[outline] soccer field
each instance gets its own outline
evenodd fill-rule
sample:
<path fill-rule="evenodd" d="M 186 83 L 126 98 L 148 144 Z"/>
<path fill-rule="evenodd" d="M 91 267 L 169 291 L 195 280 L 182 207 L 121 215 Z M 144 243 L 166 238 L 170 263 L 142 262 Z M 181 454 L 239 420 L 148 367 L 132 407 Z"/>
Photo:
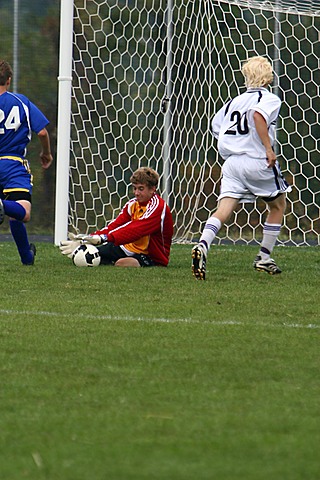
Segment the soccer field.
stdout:
<path fill-rule="evenodd" d="M 14 243 L 0 243 L 1 259 L 1 358 L 0 473 L 3 480 L 203 480 L 320 480 L 318 447 L 320 442 L 319 373 L 320 369 L 319 350 L 320 319 L 318 302 L 320 263 L 317 247 L 277 247 L 273 254 L 283 273 L 275 277 L 253 271 L 252 263 L 258 248 L 229 246 L 213 247 L 209 254 L 207 282 L 198 282 L 193 279 L 190 268 L 190 245 L 174 245 L 169 269 L 76 268 L 51 244 L 39 243 L 35 267 L 20 267 Z"/>

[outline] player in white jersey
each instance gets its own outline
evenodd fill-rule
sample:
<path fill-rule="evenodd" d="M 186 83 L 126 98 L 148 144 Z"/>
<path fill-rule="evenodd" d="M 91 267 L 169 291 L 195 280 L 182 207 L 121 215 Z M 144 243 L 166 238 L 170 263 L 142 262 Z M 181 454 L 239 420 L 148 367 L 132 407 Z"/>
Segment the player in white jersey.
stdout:
<path fill-rule="evenodd" d="M 205 280 L 207 255 L 211 244 L 222 226 L 229 218 L 239 203 L 254 202 L 259 196 L 267 203 L 268 213 L 263 229 L 263 237 L 259 252 L 252 266 L 259 271 L 264 271 L 272 275 L 282 272 L 271 257 L 272 252 L 280 232 L 286 205 L 285 192 L 291 191 L 291 187 L 287 184 L 283 177 L 273 148 L 276 124 L 281 104 L 281 100 L 267 89 L 273 79 L 272 67 L 267 59 L 259 56 L 250 58 L 243 66 L 242 70 L 247 88 L 246 92 L 232 99 L 217 112 L 212 121 L 212 131 L 214 136 L 218 141 L 218 152 L 224 160 L 222 171 L 221 189 L 218 201 L 218 207 L 214 214 L 208 219 L 201 236 L 199 244 L 192 249 L 192 272 L 196 279 Z"/>
<path fill-rule="evenodd" d="M 46 127 L 49 122 L 39 109 L 24 95 L 9 92 L 12 75 L 12 69 L 6 61 L 0 60 L 0 225 L 3 221 L 6 214 L 9 218 L 10 229 L 18 250 L 23 265 L 34 265 L 35 246 L 29 243 L 25 223 L 30 220 L 31 212 L 32 177 L 28 162 L 25 157 L 28 143 L 31 139 L 32 131 L 37 134 L 42 147 L 40 157 L 43 169 L 48 169 L 52 162 L 49 136 Z"/>

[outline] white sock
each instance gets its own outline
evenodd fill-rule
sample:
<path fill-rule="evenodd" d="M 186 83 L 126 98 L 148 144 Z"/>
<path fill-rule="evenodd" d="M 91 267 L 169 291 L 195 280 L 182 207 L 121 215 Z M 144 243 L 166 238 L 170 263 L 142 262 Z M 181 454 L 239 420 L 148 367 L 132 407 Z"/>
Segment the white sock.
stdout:
<path fill-rule="evenodd" d="M 207 221 L 206 223 L 200 239 L 200 242 L 206 249 L 208 251 L 211 245 L 211 244 L 219 231 L 221 227 L 221 223 L 219 219 L 215 217 L 210 217 Z"/>
<path fill-rule="evenodd" d="M 263 240 L 262 240 L 259 254 L 263 260 L 270 258 L 270 256 L 276 243 L 278 237 L 280 233 L 281 225 L 282 224 L 270 224 L 266 222 L 265 223 L 263 229 Z"/>

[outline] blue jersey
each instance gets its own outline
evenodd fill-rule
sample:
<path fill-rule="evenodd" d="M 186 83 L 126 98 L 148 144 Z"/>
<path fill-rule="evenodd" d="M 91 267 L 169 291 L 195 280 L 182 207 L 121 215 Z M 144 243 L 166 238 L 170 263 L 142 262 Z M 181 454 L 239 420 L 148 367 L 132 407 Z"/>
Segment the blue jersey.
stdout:
<path fill-rule="evenodd" d="M 0 97 L 0 157 L 17 156 L 24 158 L 27 150 L 27 146 L 31 139 L 32 132 L 38 133 L 48 125 L 49 121 L 42 113 L 28 98 L 23 95 L 9 92 L 5 92 Z"/>

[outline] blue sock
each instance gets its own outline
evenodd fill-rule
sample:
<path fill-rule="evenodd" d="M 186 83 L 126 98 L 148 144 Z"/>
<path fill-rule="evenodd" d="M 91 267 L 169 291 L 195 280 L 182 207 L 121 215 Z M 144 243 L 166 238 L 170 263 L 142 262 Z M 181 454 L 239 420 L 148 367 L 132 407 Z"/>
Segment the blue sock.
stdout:
<path fill-rule="evenodd" d="M 10 220 L 10 226 L 11 232 L 17 246 L 20 257 L 23 264 L 31 264 L 33 261 L 33 252 L 30 251 L 30 245 L 29 243 L 26 229 L 25 224 L 20 221 L 16 220 Z"/>
<path fill-rule="evenodd" d="M 26 212 L 25 208 L 20 204 L 15 201 L 9 200 L 3 200 L 4 211 L 6 215 L 17 220 L 21 221 L 24 219 Z"/>

